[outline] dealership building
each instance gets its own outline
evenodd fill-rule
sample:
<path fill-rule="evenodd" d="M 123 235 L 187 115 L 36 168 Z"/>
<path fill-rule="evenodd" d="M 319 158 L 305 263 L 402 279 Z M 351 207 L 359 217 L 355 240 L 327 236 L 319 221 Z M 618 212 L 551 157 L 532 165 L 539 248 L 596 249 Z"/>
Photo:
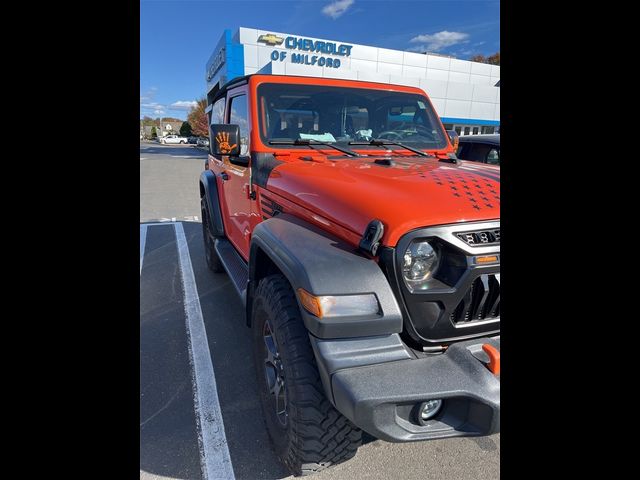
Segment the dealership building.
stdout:
<path fill-rule="evenodd" d="M 455 130 L 462 135 L 499 132 L 500 120 L 500 66 L 468 61 L 430 53 L 426 54 L 354 44 L 344 43 L 338 40 L 320 39 L 293 34 L 240 27 L 236 32 L 226 29 L 206 65 L 207 94 L 211 94 L 216 89 L 236 77 L 256 73 L 349 79 L 419 87 L 427 93 L 446 128 Z"/>

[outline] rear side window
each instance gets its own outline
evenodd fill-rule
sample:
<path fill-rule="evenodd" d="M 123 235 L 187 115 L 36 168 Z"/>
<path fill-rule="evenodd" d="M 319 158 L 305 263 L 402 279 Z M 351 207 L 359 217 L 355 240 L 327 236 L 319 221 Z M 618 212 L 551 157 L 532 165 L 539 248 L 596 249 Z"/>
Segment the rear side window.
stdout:
<path fill-rule="evenodd" d="M 225 111 L 226 98 L 223 96 L 214 103 L 212 107 L 210 120 L 210 124 L 221 124 L 225 123 L 224 115 Z M 212 138 L 212 133 L 210 128 L 209 131 L 209 137 Z M 212 153 L 212 146 L 211 144 L 210 149 Z"/>
<path fill-rule="evenodd" d="M 224 120 L 225 101 L 225 97 L 222 97 L 213 104 L 211 115 L 211 124 L 220 124 L 225 123 Z"/>
<path fill-rule="evenodd" d="M 498 148 L 493 147 L 489 152 L 487 156 L 487 163 L 489 164 L 496 165 L 500 165 L 500 152 L 499 148 Z"/>

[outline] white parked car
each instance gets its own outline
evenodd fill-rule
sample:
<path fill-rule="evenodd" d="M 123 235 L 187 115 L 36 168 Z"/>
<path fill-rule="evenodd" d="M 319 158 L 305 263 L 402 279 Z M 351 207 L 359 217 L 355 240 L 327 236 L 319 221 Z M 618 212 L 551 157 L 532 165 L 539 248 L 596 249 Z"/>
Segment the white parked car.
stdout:
<path fill-rule="evenodd" d="M 174 134 L 170 134 L 170 135 L 165 136 L 160 139 L 160 143 L 165 144 L 186 144 L 189 140 L 185 137 L 179 136 Z"/>

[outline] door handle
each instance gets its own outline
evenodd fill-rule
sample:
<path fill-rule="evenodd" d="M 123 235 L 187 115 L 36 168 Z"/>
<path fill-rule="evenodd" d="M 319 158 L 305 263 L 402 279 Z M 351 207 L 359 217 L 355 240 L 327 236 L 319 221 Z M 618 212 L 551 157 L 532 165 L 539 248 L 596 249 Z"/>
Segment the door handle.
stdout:
<path fill-rule="evenodd" d="M 222 172 L 220 175 L 223 181 L 227 181 L 229 178 L 228 174 L 226 172 Z"/>

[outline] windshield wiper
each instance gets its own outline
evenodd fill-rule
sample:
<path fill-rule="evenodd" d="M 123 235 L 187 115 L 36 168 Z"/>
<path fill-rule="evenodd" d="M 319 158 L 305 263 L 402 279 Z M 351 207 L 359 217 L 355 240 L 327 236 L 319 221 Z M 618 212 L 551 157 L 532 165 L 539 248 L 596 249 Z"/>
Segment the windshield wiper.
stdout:
<path fill-rule="evenodd" d="M 395 145 L 415 153 L 421 156 L 430 157 L 435 158 L 435 156 L 414 148 L 401 143 L 387 140 L 380 140 L 374 139 L 368 142 L 349 142 L 349 145 L 369 145 L 374 146 Z"/>
<path fill-rule="evenodd" d="M 357 157 L 363 156 L 353 151 L 335 145 L 331 143 L 310 139 L 297 139 L 295 140 L 276 140 L 267 142 L 271 145 L 301 145 L 305 146 L 318 145 L 328 146 L 339 151 L 344 153 L 350 156 Z"/>

